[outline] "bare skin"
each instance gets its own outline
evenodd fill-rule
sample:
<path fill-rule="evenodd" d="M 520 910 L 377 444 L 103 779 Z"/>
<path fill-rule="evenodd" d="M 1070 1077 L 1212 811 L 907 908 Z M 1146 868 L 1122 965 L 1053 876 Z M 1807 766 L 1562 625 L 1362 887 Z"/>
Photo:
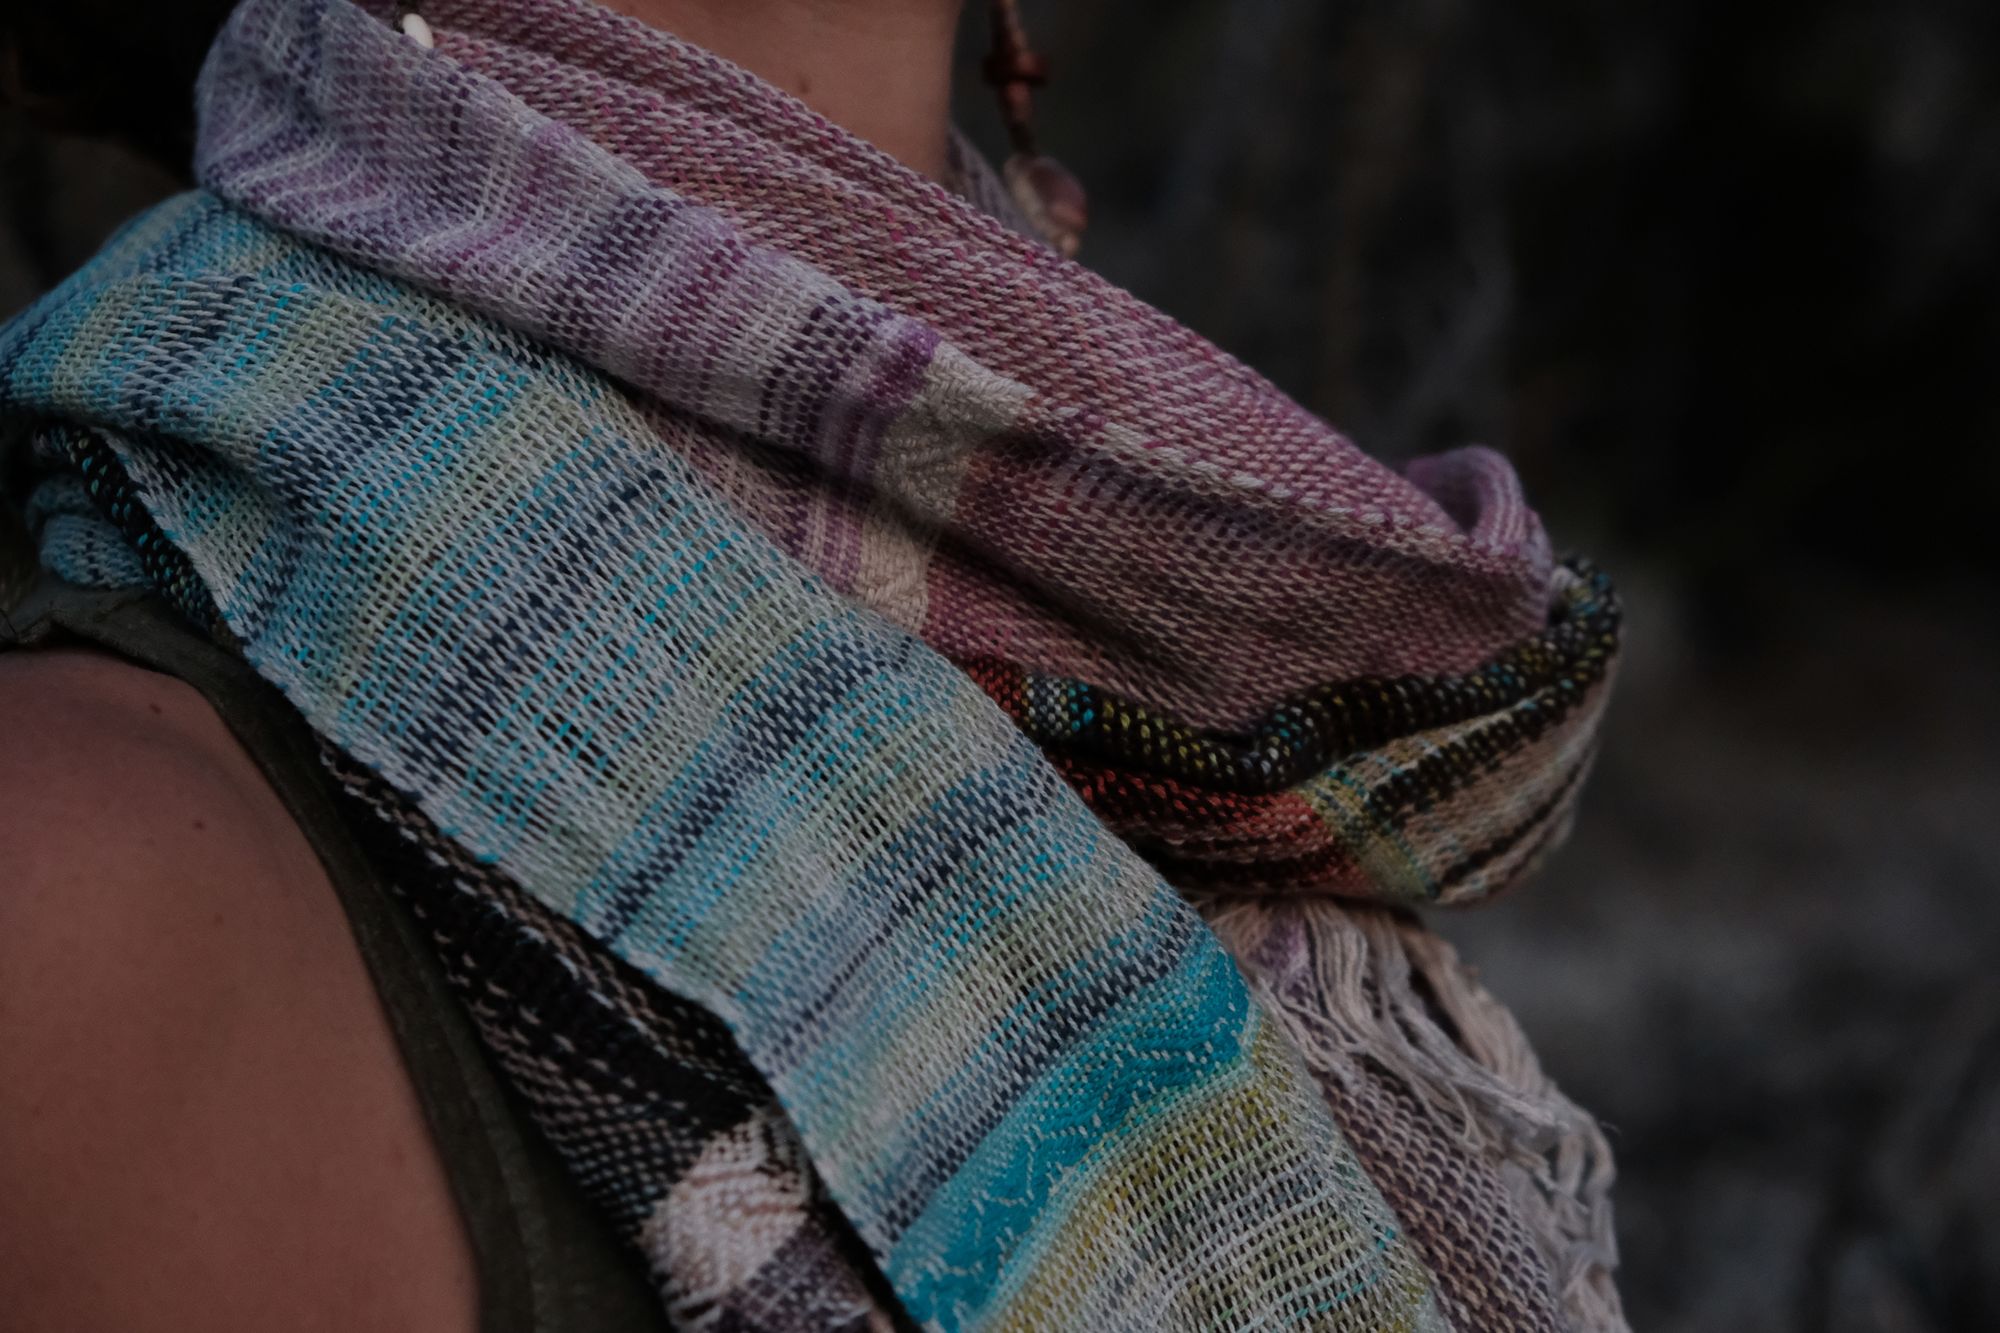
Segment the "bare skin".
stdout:
<path fill-rule="evenodd" d="M 0 747 L 0 1182 L 0 1324 L 28 1330 L 472 1330 L 476 1303 L 471 1251 L 412 1088 L 325 871 L 261 775 L 199 695 L 175 680 L 84 652 L 0 654 L 6 744 Z"/>
<path fill-rule="evenodd" d="M 477 1328 L 476 1276 L 468 1237 L 392 1035 L 327 876 L 280 802 L 210 708 L 184 684 L 83 650 L 0 654 L 0 1325 L 42 1333 L 450 1332 Z M 921 172 L 943 170 L 951 46 L 960 0 L 621 0 L 617 7 L 741 62 Z"/>
<path fill-rule="evenodd" d="M 918 171 L 936 178 L 945 171 L 951 88 L 951 57 L 962 0 L 606 0 L 608 6 L 718 53 L 798 97 L 827 118 Z"/>

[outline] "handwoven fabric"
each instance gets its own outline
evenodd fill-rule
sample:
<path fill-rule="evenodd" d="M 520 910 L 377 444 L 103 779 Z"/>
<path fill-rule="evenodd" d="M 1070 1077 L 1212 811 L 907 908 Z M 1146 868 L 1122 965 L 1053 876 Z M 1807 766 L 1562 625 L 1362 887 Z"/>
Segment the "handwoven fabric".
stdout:
<path fill-rule="evenodd" d="M 1548 1267 L 1454 1264 L 1450 1225 L 1408 1223 L 1409 1159 L 1342 1133 L 1363 1100 L 1311 1046 L 1311 1004 L 1258 979 L 1251 960 L 1341 927 L 1329 894 L 1406 904 L 1473 899 L 1514 883 L 1565 827 L 1607 687 L 1618 612 L 1600 575 L 1557 563 L 1504 462 L 1472 449 L 1391 472 L 1195 336 L 706 52 L 572 0 L 468 0 L 425 7 L 441 42 L 427 52 L 349 0 L 247 0 L 225 28 L 201 85 L 200 192 L 162 207 L 0 336 L 0 413 L 36 446 L 30 516 L 46 566 L 77 583 L 157 586 L 282 689 L 320 736 L 366 834 L 431 932 L 489 1044 L 583 1184 L 646 1256 L 677 1319 L 711 1328 L 1444 1328 L 1478 1310 L 1536 1306 L 1522 1328 L 1556 1318 Z M 1225 952 L 1179 889 L 1273 897 L 1269 926 Z M 1516 1294 L 1480 1305 L 1467 1292 L 1498 1281 Z"/>

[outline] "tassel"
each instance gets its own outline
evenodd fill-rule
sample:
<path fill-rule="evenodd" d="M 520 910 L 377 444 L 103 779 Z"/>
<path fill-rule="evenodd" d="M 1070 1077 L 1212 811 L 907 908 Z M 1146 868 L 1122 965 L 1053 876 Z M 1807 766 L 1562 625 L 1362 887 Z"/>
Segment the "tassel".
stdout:
<path fill-rule="evenodd" d="M 1428 1114 L 1449 1127 L 1466 1147 L 1492 1164 L 1549 1266 L 1570 1328 L 1588 1333 L 1629 1333 L 1611 1276 L 1617 1262 L 1609 1192 L 1615 1173 L 1608 1143 L 1594 1119 L 1562 1094 L 1545 1074 L 1513 1016 L 1480 986 L 1449 944 L 1417 924 L 1385 909 L 1330 901 L 1289 902 L 1216 900 L 1200 904 L 1208 923 L 1239 963 L 1254 992 L 1322 1083 L 1353 1087 L 1364 1055 L 1403 1083 Z"/>

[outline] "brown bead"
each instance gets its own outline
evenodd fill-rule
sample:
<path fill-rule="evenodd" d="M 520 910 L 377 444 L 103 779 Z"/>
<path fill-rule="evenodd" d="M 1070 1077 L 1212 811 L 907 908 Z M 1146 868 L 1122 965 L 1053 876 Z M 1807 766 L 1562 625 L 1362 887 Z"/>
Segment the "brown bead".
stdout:
<path fill-rule="evenodd" d="M 982 70 L 985 80 L 996 88 L 1015 83 L 1038 87 L 1048 82 L 1048 67 L 1043 57 L 1031 50 L 1009 48 L 993 50 L 984 60 Z"/>

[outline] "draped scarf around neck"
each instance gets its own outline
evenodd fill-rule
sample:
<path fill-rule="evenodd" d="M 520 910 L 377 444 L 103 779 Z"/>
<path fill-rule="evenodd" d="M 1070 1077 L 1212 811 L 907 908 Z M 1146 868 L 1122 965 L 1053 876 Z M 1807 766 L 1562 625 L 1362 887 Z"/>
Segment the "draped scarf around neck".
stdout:
<path fill-rule="evenodd" d="M 203 74 L 197 192 L 153 212 L 0 336 L 0 411 L 34 453 L 33 519 L 46 567 L 77 583 L 158 588 L 276 684 L 311 725 L 386 864 L 435 928 L 487 1037 L 586 1186 L 650 1260 L 676 1317 L 704 1327 L 1466 1327 L 1465 1301 L 1328 1111 L 1325 996 L 1299 986 L 1344 898 L 1404 907 L 1476 899 L 1518 882 L 1566 827 L 1609 683 L 1618 609 L 1601 575 L 1557 561 L 1503 460 L 1473 448 L 1389 470 L 1195 335 L 709 54 L 576 0 L 452 0 L 425 6 L 440 43 L 427 51 L 351 0 L 246 0 Z M 702 1185 L 731 1162 L 784 1182 L 768 1224 Z M 1182 894 L 1231 916 L 1234 962 Z"/>

